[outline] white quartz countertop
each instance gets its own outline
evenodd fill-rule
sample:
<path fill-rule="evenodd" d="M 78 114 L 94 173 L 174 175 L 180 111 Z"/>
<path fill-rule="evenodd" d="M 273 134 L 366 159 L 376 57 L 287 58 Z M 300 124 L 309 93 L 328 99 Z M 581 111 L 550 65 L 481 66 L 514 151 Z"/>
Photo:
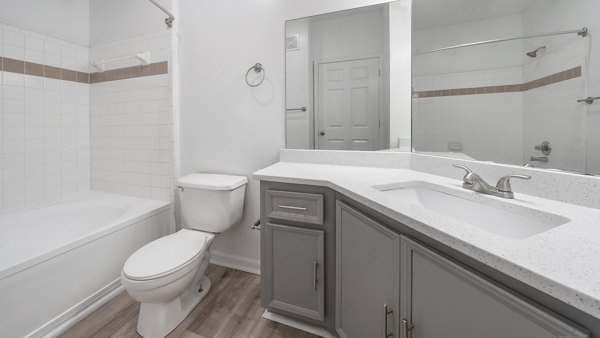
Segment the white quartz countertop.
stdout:
<path fill-rule="evenodd" d="M 373 186 L 417 181 L 433 183 L 450 189 L 455 189 L 461 194 L 472 194 L 471 198 L 486 203 L 498 198 L 462 189 L 462 174 L 458 170 L 456 180 L 412 170 L 280 162 L 254 173 L 254 179 L 278 182 L 325 186 L 337 191 L 368 207 L 514 278 L 542 291 L 595 317 L 600 319 L 600 210 L 589 208 L 528 195 L 520 194 L 516 191 L 514 200 L 501 199 L 517 208 L 524 207 L 566 217 L 570 222 L 525 239 L 510 239 L 475 227 L 419 206 L 408 203 L 377 190 Z"/>

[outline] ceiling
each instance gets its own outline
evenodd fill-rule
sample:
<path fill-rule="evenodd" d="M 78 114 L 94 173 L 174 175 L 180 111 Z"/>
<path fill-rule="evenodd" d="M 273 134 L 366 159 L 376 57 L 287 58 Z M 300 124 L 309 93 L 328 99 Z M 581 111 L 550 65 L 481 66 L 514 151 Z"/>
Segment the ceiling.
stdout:
<path fill-rule="evenodd" d="M 413 7 L 412 22 L 414 30 L 419 30 L 445 26 L 468 22 L 483 20 L 503 16 L 520 13 L 529 7 L 535 0 L 413 0 Z"/>

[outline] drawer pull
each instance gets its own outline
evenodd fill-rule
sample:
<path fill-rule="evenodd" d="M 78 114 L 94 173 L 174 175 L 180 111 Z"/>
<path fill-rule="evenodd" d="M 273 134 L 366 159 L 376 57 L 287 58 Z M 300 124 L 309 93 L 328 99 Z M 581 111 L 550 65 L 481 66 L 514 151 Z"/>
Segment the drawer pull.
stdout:
<path fill-rule="evenodd" d="M 307 208 L 305 207 L 299 207 L 283 205 L 279 205 L 278 207 L 282 209 L 296 210 L 301 211 L 307 211 Z"/>

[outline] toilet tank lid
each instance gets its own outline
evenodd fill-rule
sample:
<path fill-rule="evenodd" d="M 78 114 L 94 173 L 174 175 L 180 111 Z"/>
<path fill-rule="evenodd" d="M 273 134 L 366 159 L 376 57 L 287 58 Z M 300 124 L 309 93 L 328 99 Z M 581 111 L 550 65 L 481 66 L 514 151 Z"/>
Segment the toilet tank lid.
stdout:
<path fill-rule="evenodd" d="M 247 183 L 248 181 L 246 177 L 240 176 L 202 173 L 195 173 L 180 177 L 177 181 L 177 185 L 186 188 L 191 188 L 211 190 L 233 190 Z"/>

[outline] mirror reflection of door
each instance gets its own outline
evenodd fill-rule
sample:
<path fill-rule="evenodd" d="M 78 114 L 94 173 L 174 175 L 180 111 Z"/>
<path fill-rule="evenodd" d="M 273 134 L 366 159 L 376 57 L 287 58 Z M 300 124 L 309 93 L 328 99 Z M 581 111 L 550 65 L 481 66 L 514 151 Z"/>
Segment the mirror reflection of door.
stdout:
<path fill-rule="evenodd" d="M 409 90 L 410 82 L 406 81 L 410 72 L 410 0 L 401 0 L 286 21 L 286 65 L 286 94 L 285 99 L 286 149 L 361 150 L 376 151 L 386 149 L 397 151 L 410 151 L 411 99 Z"/>
<path fill-rule="evenodd" d="M 315 144 L 317 149 L 338 150 L 380 150 L 379 139 L 380 128 L 379 105 L 380 69 L 378 57 L 345 61 L 317 63 L 315 81 L 315 117 L 316 127 Z"/>

